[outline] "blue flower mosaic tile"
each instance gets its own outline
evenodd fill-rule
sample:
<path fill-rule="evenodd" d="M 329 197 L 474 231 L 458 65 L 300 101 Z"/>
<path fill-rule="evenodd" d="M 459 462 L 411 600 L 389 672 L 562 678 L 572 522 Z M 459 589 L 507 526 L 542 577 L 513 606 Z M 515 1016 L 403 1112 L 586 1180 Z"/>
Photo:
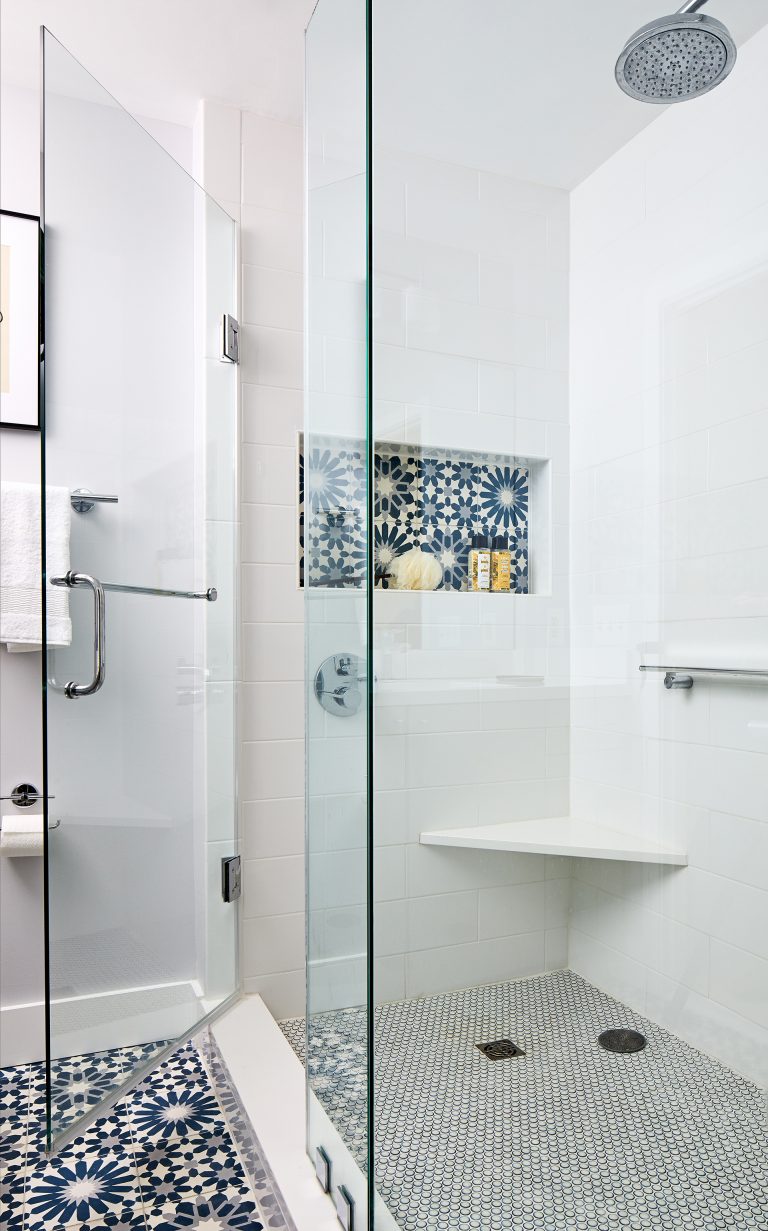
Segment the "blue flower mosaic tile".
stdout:
<path fill-rule="evenodd" d="M 176 1231 L 185 1228 L 292 1231 L 293 1224 L 215 1044 L 206 1034 L 197 1046 L 189 1042 L 164 1061 L 124 1100 L 53 1157 L 44 1155 L 45 1089 L 43 1065 L 33 1064 L 0 1071 L 0 1226 L 28 1231 L 108 1231 Z M 97 1053 L 56 1061 L 55 1084 L 57 1103 L 63 1114 L 79 1115 L 115 1086 L 125 1065 L 133 1067 L 153 1051 L 152 1047 Z"/>
<path fill-rule="evenodd" d="M 377 587 L 388 588 L 390 568 L 396 557 L 416 548 L 439 559 L 443 575 L 439 590 L 467 590 L 468 560 L 473 535 L 504 536 L 512 555 L 512 592 L 525 595 L 529 588 L 529 549 L 530 475 L 528 463 L 518 458 L 487 453 L 465 453 L 385 443 L 379 443 L 374 454 L 374 556 Z M 366 481 L 364 447 L 359 441 L 313 436 L 306 452 L 300 450 L 299 471 L 300 584 L 338 588 L 362 586 L 366 567 Z"/>

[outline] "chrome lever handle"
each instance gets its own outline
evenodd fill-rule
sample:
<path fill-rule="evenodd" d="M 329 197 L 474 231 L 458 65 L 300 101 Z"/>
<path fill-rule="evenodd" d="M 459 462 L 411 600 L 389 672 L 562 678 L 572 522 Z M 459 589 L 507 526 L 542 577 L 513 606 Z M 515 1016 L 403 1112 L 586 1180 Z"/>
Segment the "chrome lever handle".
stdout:
<path fill-rule="evenodd" d="M 71 699 L 92 695 L 98 691 L 104 683 L 106 667 L 105 658 L 105 595 L 103 585 L 91 575 L 69 571 L 64 577 L 51 578 L 51 585 L 69 587 L 86 586 L 92 590 L 94 601 L 94 660 L 93 679 L 87 684 L 79 684 L 73 681 L 68 682 L 64 689 L 65 696 Z"/>

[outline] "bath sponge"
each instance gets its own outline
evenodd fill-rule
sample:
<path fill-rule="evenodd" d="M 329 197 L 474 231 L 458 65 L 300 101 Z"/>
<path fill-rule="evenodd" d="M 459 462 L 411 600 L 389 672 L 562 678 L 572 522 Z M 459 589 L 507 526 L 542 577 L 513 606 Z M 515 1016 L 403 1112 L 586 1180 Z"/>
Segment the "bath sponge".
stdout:
<path fill-rule="evenodd" d="M 390 587 L 401 590 L 435 590 L 443 581 L 443 571 L 439 560 L 433 555 L 418 548 L 414 548 L 395 559 L 390 566 Z"/>

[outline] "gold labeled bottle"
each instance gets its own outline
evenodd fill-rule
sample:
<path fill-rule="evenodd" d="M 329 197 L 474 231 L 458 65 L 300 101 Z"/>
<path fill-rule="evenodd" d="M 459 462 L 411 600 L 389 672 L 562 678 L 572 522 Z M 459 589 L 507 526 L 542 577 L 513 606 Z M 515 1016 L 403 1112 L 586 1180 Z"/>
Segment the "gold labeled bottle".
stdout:
<path fill-rule="evenodd" d="M 491 548 L 491 590 L 495 592 L 509 592 L 511 588 L 511 553 L 509 549 L 508 540 L 502 536 L 497 536 L 492 539 Z"/>
<path fill-rule="evenodd" d="M 480 535 L 473 535 L 472 544 L 469 556 L 469 590 L 476 592 L 488 592 L 491 587 L 491 554 L 488 537 Z"/>

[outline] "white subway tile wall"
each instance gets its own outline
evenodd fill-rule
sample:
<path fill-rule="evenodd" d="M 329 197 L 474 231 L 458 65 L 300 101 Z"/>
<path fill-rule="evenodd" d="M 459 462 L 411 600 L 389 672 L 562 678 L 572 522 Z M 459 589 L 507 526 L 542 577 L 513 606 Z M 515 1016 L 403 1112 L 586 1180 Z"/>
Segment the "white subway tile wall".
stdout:
<path fill-rule="evenodd" d="M 745 118 L 765 113 L 768 89 L 763 69 L 768 37 L 764 30 L 740 50 L 739 71 L 725 89 L 664 114 L 572 193 L 571 382 L 573 611 L 572 791 L 574 813 L 686 845 L 691 866 L 673 871 L 575 860 L 568 964 L 582 975 L 756 1080 L 766 1080 L 768 988 L 768 694 L 760 688 L 698 679 L 690 692 L 666 692 L 658 675 L 641 678 L 638 665 L 645 662 L 768 667 L 768 382 L 767 170 L 762 135 Z"/>
<path fill-rule="evenodd" d="M 240 201 L 242 281 L 241 333 L 242 465 L 241 680 L 239 702 L 241 751 L 240 810 L 244 863 L 242 969 L 245 991 L 260 992 L 277 1018 L 304 1011 L 304 759 L 303 598 L 296 584 L 296 439 L 303 420 L 303 156 L 301 127 L 244 111 L 241 128 L 241 184 Z"/>

